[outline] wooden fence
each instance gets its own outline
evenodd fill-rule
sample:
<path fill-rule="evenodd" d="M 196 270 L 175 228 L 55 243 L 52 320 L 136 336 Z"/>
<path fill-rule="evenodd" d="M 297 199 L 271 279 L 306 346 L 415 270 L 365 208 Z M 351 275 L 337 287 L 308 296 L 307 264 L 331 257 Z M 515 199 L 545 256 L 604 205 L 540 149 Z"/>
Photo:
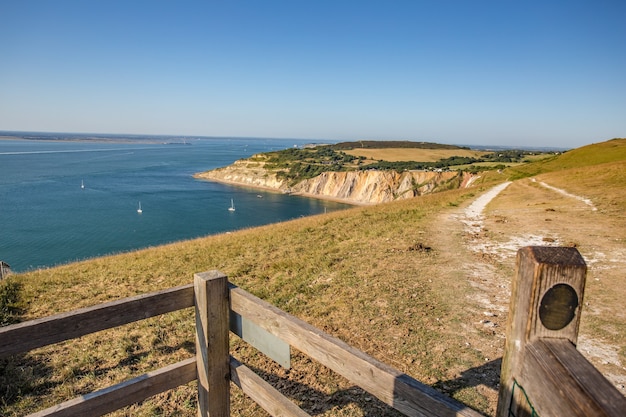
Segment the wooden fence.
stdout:
<path fill-rule="evenodd" d="M 11 270 L 10 265 L 5 262 L 0 260 L 0 280 L 1 280 L 7 277 L 12 273 Z"/>
<path fill-rule="evenodd" d="M 0 328 L 0 356 L 22 353 L 36 348 L 193 306 L 196 314 L 196 356 L 110 387 L 68 401 L 30 415 L 43 416 L 103 415 L 191 381 L 198 379 L 198 412 L 200 416 L 220 417 L 229 415 L 231 381 L 273 416 L 304 416 L 308 415 L 255 373 L 229 355 L 229 329 L 272 356 L 277 343 L 295 348 L 346 378 L 392 407 L 409 416 L 481 416 L 477 412 L 428 386 L 386 365 L 229 283 L 226 276 L 217 271 L 196 274 L 192 284 L 116 301 Z M 534 248 L 520 249 L 514 283 L 508 334 L 502 373 L 498 416 L 555 415 L 583 416 L 594 415 L 619 416 L 626 407 L 625 398 L 575 350 L 586 267 L 577 251 L 570 248 Z M 247 331 L 268 333 L 271 339 L 247 338 Z"/>
<path fill-rule="evenodd" d="M 515 276 L 513 280 L 505 349 L 502 365 L 497 417 L 548 416 L 622 416 L 626 414 L 626 398 L 590 364 L 576 349 L 587 269 L 583 258 L 575 248 L 553 247 L 528 247 L 518 250 Z"/>

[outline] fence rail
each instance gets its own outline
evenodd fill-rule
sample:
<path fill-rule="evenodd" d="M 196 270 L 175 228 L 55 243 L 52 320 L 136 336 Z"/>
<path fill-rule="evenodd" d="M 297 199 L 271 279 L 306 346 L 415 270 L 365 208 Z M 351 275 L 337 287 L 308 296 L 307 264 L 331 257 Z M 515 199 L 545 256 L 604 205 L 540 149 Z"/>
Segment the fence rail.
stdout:
<path fill-rule="evenodd" d="M 193 283 L 152 293 L 135 296 L 76 310 L 0 328 L 0 356 L 15 354 L 25 352 L 51 344 L 57 343 L 126 324 L 182 309 L 194 306 L 194 294 Z"/>
<path fill-rule="evenodd" d="M 196 356 L 115 385 L 59 404 L 30 416 L 103 415 L 194 380 L 198 381 L 198 411 L 201 416 L 220 417 L 229 415 L 230 399 L 229 380 L 272 415 L 305 417 L 305 412 L 247 367 L 228 354 L 229 320 L 235 313 L 351 381 L 390 406 L 409 416 L 481 416 L 476 411 L 296 318 L 228 282 L 226 276 L 217 271 L 195 274 L 192 284 L 119 300 L 31 321 L 0 328 L 0 356 L 13 355 L 110 328 L 194 306 L 196 319 Z M 519 251 L 513 287 L 497 415 L 522 417 L 537 412 L 541 415 L 582 415 L 619 416 L 626 408 L 626 399 L 575 349 L 587 266 L 576 249 L 527 247 Z"/>
<path fill-rule="evenodd" d="M 196 307 L 196 320 L 197 356 L 151 372 L 121 383 L 59 404 L 31 415 L 38 416 L 102 415 L 197 379 L 199 387 L 198 400 L 201 415 L 214 416 L 228 415 L 229 402 L 228 383 L 229 379 L 272 415 L 307 416 L 307 414 L 251 370 L 228 355 L 228 309 L 242 316 L 343 376 L 389 405 L 408 415 L 423 416 L 481 416 L 477 412 L 428 386 L 378 361 L 364 353 L 296 318 L 228 282 L 225 276 L 216 270 L 195 275 L 193 284 L 123 299 L 0 328 L 0 356 L 12 355 L 185 308 Z"/>
<path fill-rule="evenodd" d="M 295 348 L 353 382 L 385 403 L 408 415 L 422 416 L 481 416 L 477 412 L 428 386 L 398 371 L 341 341 L 286 313 L 272 305 L 238 288 L 231 286 L 231 308 L 288 343 Z"/>

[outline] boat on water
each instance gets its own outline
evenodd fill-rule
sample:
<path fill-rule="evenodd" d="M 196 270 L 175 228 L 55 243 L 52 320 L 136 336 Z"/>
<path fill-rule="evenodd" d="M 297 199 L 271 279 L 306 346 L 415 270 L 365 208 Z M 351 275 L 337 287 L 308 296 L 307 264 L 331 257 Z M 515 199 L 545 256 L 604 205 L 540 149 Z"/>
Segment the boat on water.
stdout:
<path fill-rule="evenodd" d="M 85 181 L 81 180 L 81 189 L 84 189 L 85 187 L 84 182 Z"/>
<path fill-rule="evenodd" d="M 234 212 L 235 210 L 234 202 L 232 198 L 231 200 L 231 205 L 228 209 L 229 211 Z"/>
<path fill-rule="evenodd" d="M 143 211 L 141 207 L 141 203 L 139 202 L 138 208 L 137 211 L 140 215 Z"/>

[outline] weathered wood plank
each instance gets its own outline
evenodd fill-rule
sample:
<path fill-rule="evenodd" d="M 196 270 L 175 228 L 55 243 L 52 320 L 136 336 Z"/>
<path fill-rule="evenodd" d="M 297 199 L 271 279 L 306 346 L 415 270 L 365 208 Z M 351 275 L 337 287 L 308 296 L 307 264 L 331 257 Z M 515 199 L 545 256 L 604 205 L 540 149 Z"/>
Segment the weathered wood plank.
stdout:
<path fill-rule="evenodd" d="M 232 285 L 230 291 L 231 309 L 282 339 L 297 349 L 353 382 L 377 397 L 382 401 L 407 415 L 416 416 L 481 416 L 477 412 L 428 386 L 380 362 L 340 340 L 320 331 L 307 323 L 288 314 L 266 302 Z"/>
<path fill-rule="evenodd" d="M 521 390 L 513 390 L 514 385 L 519 379 L 524 358 L 526 344 L 540 338 L 564 339 L 576 345 L 587 269 L 583 258 L 575 248 L 565 247 L 525 247 L 518 250 L 515 275 L 513 279 L 505 348 L 501 369 L 500 386 L 497 417 L 508 417 L 510 412 L 519 417 L 531 415 L 530 405 Z M 535 403 L 534 399 L 530 398 L 531 403 Z M 523 389 L 529 388 L 522 384 Z"/>
<path fill-rule="evenodd" d="M 230 413 L 230 391 L 229 330 L 229 312 L 228 283 L 226 275 L 217 271 L 194 274 L 195 305 L 196 317 L 196 343 L 198 386 L 198 412 L 200 417 L 228 417 Z"/>
<path fill-rule="evenodd" d="M 121 408 L 143 400 L 159 393 L 190 382 L 196 379 L 196 359 L 194 357 L 107 388 L 81 396 L 30 415 L 27 417 L 37 417 L 94 416 L 101 416 Z"/>
<path fill-rule="evenodd" d="M 75 338 L 106 329 L 115 327 L 162 314 L 193 306 L 193 285 L 190 284 L 151 293 L 135 296 L 34 320 L 0 328 L 0 357 L 24 352 L 47 345 Z"/>
<path fill-rule="evenodd" d="M 519 379 L 529 396 L 533 401 L 534 407 L 538 414 L 543 416 L 558 415 L 576 417 L 596 416 L 601 417 L 616 417 L 623 416 L 626 411 L 626 398 L 590 363 L 581 354 L 570 341 L 563 339 L 539 339 L 526 345 L 526 352 Z"/>
<path fill-rule="evenodd" d="M 231 379 L 242 391 L 271 415 L 275 417 L 289 416 L 298 417 L 309 417 L 311 416 L 300 408 L 250 369 L 235 359 L 231 357 L 230 361 Z"/>

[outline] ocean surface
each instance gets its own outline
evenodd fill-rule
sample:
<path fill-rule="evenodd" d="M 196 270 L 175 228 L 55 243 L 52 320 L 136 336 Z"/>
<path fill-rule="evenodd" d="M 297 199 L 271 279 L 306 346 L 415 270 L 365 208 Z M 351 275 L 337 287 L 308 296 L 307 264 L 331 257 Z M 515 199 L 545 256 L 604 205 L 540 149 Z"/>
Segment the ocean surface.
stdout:
<path fill-rule="evenodd" d="M 344 204 L 193 179 L 192 174 L 227 165 L 256 153 L 304 145 L 310 141 L 273 139 L 190 138 L 137 138 L 124 142 L 114 142 L 102 137 L 86 141 L 38 140 L 0 140 L 0 260 L 7 262 L 16 273 L 188 239 L 289 220 L 294 218 L 349 208 Z M 229 211 L 232 199 L 236 211 Z M 140 204 L 143 213 L 137 213 Z"/>

